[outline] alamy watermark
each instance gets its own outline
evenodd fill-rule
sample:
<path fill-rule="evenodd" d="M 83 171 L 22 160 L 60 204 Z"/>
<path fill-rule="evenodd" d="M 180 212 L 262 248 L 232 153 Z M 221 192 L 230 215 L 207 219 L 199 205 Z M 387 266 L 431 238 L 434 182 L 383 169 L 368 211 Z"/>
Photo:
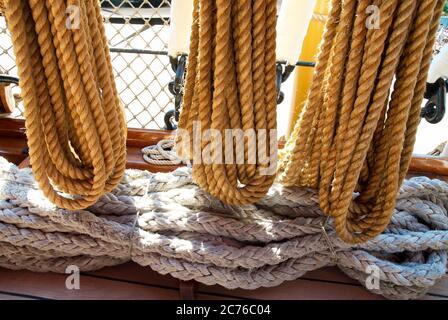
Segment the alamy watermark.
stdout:
<path fill-rule="evenodd" d="M 276 129 L 227 129 L 223 130 L 211 129 L 202 130 L 200 121 L 193 121 L 192 138 L 189 131 L 179 128 L 177 132 L 178 148 L 192 151 L 191 156 L 194 164 L 215 165 L 220 165 L 224 164 L 229 165 L 258 165 L 260 168 L 259 175 L 275 175 L 277 167 L 278 133 Z M 191 159 L 182 159 L 185 163 Z"/>
<path fill-rule="evenodd" d="M 80 290 L 80 270 L 78 266 L 74 265 L 70 265 L 66 267 L 65 273 L 70 275 L 66 278 L 65 285 L 67 290 Z"/>
<path fill-rule="evenodd" d="M 369 276 L 365 279 L 365 285 L 368 290 L 380 290 L 380 280 L 381 282 L 380 276 L 380 272 L 381 272 L 379 267 L 375 265 L 368 265 L 365 271 Z"/>
<path fill-rule="evenodd" d="M 81 20 L 80 12 L 80 8 L 77 6 L 73 5 L 69 5 L 66 9 L 66 28 L 70 30 L 79 29 L 80 27 L 80 18 Z"/>
<path fill-rule="evenodd" d="M 380 29 L 381 19 L 381 15 L 380 8 L 375 5 L 371 5 L 366 8 L 366 13 L 368 16 L 366 22 L 366 28 L 370 30 L 375 29 Z"/>

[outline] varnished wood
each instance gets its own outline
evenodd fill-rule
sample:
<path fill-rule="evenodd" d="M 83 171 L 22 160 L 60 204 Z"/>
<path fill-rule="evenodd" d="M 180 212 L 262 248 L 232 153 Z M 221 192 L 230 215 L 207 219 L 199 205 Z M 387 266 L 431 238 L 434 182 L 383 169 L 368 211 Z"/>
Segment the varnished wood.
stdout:
<path fill-rule="evenodd" d="M 278 287 L 272 288 L 261 288 L 257 290 L 240 290 L 242 289 L 229 290 L 219 286 L 208 286 L 200 284 L 196 284 L 196 294 L 210 294 L 222 296 L 224 298 L 263 299 L 312 299 L 312 296 L 307 294 L 309 289 L 317 291 L 314 294 L 316 299 L 341 299 L 348 298 L 358 299 L 362 298 L 367 299 L 382 299 L 382 298 L 368 292 L 355 280 L 350 278 L 344 274 L 336 267 L 326 267 L 306 274 L 300 279 L 282 284 Z M 170 276 L 163 276 L 147 268 L 142 267 L 134 263 L 128 263 L 120 266 L 103 269 L 92 273 L 103 277 L 148 284 L 157 287 L 165 287 L 176 288 L 178 281 Z M 435 287 L 431 288 L 426 299 L 448 299 L 448 277 L 438 282 Z M 322 282 L 327 291 L 318 293 L 319 288 L 322 289 Z M 357 298 L 354 296 L 360 294 Z"/>
<path fill-rule="evenodd" d="M 20 163 L 18 166 L 20 169 L 26 168 L 31 166 L 30 162 L 30 158 L 28 157 L 26 158 L 21 162 Z"/>
<path fill-rule="evenodd" d="M 159 275 L 148 267 L 141 267 L 131 262 L 120 266 L 110 267 L 94 272 L 82 273 L 80 277 L 81 290 L 66 290 L 65 283 L 67 275 L 50 273 L 40 274 L 27 271 L 12 271 L 0 268 L 0 299 L 26 298 L 31 299 L 171 299 L 179 299 L 178 280 L 168 276 Z M 277 287 L 271 288 L 262 288 L 255 290 L 230 290 L 217 286 L 207 286 L 200 284 L 196 284 L 195 298 L 199 300 L 232 299 L 241 299 L 278 300 L 282 299 L 295 300 L 305 299 L 310 300 L 318 299 L 373 300 L 380 300 L 384 298 L 370 293 L 357 282 L 347 277 L 336 268 L 325 268 L 308 273 L 300 279 L 287 282 Z M 443 280 L 434 287 L 424 299 L 448 299 L 448 280 Z"/>
<path fill-rule="evenodd" d="M 24 126 L 24 121 L 15 119 L 5 118 L 0 118 L 0 156 L 4 157 L 9 161 L 13 163 L 18 164 L 24 160 L 28 156 L 25 152 L 27 147 L 27 143 Z"/>
<path fill-rule="evenodd" d="M 160 140 L 173 138 L 174 134 L 169 131 L 148 130 L 134 129 L 129 129 L 127 141 L 127 167 L 142 170 L 147 170 L 153 172 L 168 172 L 176 169 L 176 166 L 156 166 L 148 164 L 144 161 L 141 153 L 141 149 L 146 146 L 155 144 Z M 27 157 L 26 149 L 27 147 L 24 121 L 20 119 L 0 118 L 0 156 L 4 157 L 9 161 L 18 164 L 24 161 Z"/>
<path fill-rule="evenodd" d="M 25 123 L 23 119 L 18 119 L 6 117 L 2 118 L 0 118 L 0 134 L 4 136 L 8 136 L 8 133 L 13 134 L 15 137 L 18 133 L 18 135 L 26 138 L 24 129 L 25 127 Z"/>
<path fill-rule="evenodd" d="M 27 156 L 27 145 L 26 140 L 19 138 L 0 138 L 0 156 L 4 157 L 9 161 L 13 163 L 17 164 L 23 161 Z"/>
<path fill-rule="evenodd" d="M 177 294 L 176 290 L 162 289 L 155 291 L 150 289 L 144 285 L 113 281 L 86 276 L 80 276 L 80 290 L 68 290 L 65 283 L 67 275 L 48 273 L 37 274 L 29 271 L 12 271 L 4 269 L 0 269 L 0 290 L 4 292 L 9 292 L 15 294 L 25 293 L 34 296 L 50 299 L 121 299 L 125 300 L 130 299 L 134 300 L 159 299 L 177 299 Z"/>
<path fill-rule="evenodd" d="M 157 144 L 160 140 L 171 139 L 175 138 L 175 133 L 172 131 L 161 130 L 139 129 L 128 129 L 127 144 L 128 147 L 132 147 L 143 148 L 149 145 L 153 145 Z"/>
<path fill-rule="evenodd" d="M 448 158 L 428 156 L 419 155 L 415 155 L 412 160 L 410 166 L 410 172 L 415 173 L 419 173 L 423 174 L 427 173 L 442 176 L 448 177 Z"/>
<path fill-rule="evenodd" d="M 194 300 L 196 296 L 195 290 L 196 288 L 196 282 L 194 281 L 179 281 L 179 296 L 181 300 Z"/>

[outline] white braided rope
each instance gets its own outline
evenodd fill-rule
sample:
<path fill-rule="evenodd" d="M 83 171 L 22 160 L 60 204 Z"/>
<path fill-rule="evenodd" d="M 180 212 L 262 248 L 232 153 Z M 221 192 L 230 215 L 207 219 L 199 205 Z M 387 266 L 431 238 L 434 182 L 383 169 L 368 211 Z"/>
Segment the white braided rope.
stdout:
<path fill-rule="evenodd" d="M 178 165 L 182 164 L 182 160 L 177 156 L 174 148 L 175 144 L 174 140 L 161 140 L 155 145 L 148 146 L 142 149 L 143 158 L 147 163 L 160 166 L 167 165 Z"/>
<path fill-rule="evenodd" d="M 273 186 L 266 198 L 257 204 L 242 207 L 228 206 L 211 197 L 192 184 L 189 168 L 182 168 L 168 174 L 152 174 L 144 171 L 128 170 L 121 185 L 89 209 L 69 212 L 57 208 L 45 199 L 35 184 L 30 170 L 22 170 L 0 158 L 0 266 L 15 269 L 27 269 L 35 271 L 65 272 L 66 266 L 75 264 L 82 270 L 93 270 L 131 260 L 164 274 L 168 274 L 183 280 L 195 280 L 209 285 L 218 284 L 227 288 L 253 289 L 278 285 L 285 281 L 296 279 L 309 271 L 336 264 L 348 275 L 364 284 L 371 267 L 378 267 L 380 280 L 380 289 L 372 291 L 390 298 L 411 299 L 421 296 L 446 273 L 448 242 L 448 185 L 441 181 L 424 178 L 414 178 L 404 183 L 397 200 L 396 212 L 388 229 L 374 240 L 362 245 L 351 246 L 343 242 L 336 236 L 330 222 L 326 227 L 326 234 L 321 227 L 327 219 L 318 208 L 316 194 L 313 190 Z"/>

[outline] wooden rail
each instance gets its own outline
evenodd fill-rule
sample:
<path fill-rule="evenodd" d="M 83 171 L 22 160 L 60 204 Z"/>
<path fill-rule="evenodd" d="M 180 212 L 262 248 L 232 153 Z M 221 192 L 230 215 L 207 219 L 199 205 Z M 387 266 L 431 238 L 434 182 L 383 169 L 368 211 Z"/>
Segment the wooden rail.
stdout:
<path fill-rule="evenodd" d="M 127 141 L 128 167 L 137 169 L 146 170 L 153 172 L 166 172 L 174 170 L 176 166 L 157 166 L 146 163 L 143 159 L 141 153 L 141 149 L 146 146 L 155 144 L 159 141 L 165 139 L 173 138 L 174 134 L 170 131 L 157 130 L 129 129 Z M 24 121 L 20 119 L 0 118 L 0 155 L 12 162 L 19 164 L 28 157 Z M 424 175 L 433 178 L 437 177 L 448 181 L 448 158 L 435 157 L 420 155 L 415 155 L 412 160 L 409 171 L 410 175 Z"/>

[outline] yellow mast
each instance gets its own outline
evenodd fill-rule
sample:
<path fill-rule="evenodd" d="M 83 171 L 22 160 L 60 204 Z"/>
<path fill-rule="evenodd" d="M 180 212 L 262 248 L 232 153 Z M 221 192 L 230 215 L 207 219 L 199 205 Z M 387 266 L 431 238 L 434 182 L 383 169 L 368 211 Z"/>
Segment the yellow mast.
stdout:
<path fill-rule="evenodd" d="M 330 6 L 330 0 L 317 0 L 316 7 L 314 11 L 314 15 L 312 19 L 306 36 L 304 42 L 302 52 L 300 56 L 300 60 L 305 61 L 315 61 L 319 46 L 324 30 L 326 18 L 329 12 Z M 288 123 L 288 127 L 287 136 L 289 136 L 300 114 L 307 97 L 310 87 L 314 69 L 307 67 L 298 67 L 295 73 L 294 86 L 295 89 L 291 107 L 290 117 Z"/>

